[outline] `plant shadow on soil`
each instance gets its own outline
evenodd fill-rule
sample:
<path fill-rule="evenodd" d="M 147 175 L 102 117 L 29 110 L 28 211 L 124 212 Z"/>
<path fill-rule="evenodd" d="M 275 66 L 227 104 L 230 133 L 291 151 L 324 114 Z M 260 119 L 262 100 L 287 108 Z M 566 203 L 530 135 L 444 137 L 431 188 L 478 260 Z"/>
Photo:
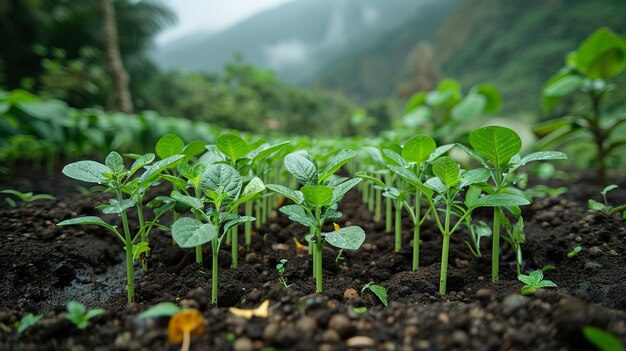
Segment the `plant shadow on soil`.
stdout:
<path fill-rule="evenodd" d="M 526 241 L 523 247 L 525 273 L 551 263 L 557 269 L 546 272 L 546 278 L 558 283 L 559 289 L 539 291 L 533 298 L 517 295 L 522 285 L 516 278 L 513 250 L 503 241 L 500 283 L 491 284 L 490 240 L 482 240 L 483 258 L 473 257 L 463 242 L 468 237 L 464 229 L 452 236 L 447 296 L 437 295 L 442 237 L 431 222 L 423 224 L 419 271 L 411 272 L 411 222 L 403 218 L 403 250 L 394 253 L 393 234 L 384 233 L 384 223 L 375 223 L 355 190 L 349 193 L 339 207 L 344 214 L 339 226 L 360 225 L 368 235 L 360 251 L 343 251 L 343 259 L 335 260 L 339 252 L 327 246 L 324 251 L 324 294 L 316 295 L 312 274 L 312 261 L 307 253 L 297 253 L 294 237 L 303 242 L 307 229 L 279 214 L 254 232 L 252 248 L 240 247 L 240 268 L 231 270 L 230 247 L 224 246 L 220 253 L 219 307 L 210 306 L 210 267 L 196 264 L 194 252 L 173 246 L 170 234 L 159 230 L 152 232 L 148 274 L 143 274 L 137 265 L 136 302 L 127 306 L 122 246 L 113 235 L 100 227 L 56 227 L 57 222 L 82 215 L 100 215 L 93 207 L 109 200 L 104 194 L 81 195 L 76 189 L 79 184 L 62 176 L 42 178 L 31 172 L 29 177 L 3 184 L 0 187 L 54 194 L 58 200 L 19 205 L 16 209 L 1 204 L 0 269 L 4 277 L 0 292 L 0 326 L 5 332 L 0 337 L 0 349 L 63 349 L 93 345 L 108 349 L 178 349 L 167 344 L 166 319 L 137 320 L 135 314 L 159 302 L 170 301 L 201 310 L 207 322 L 207 334 L 192 341 L 192 349 L 259 349 L 266 347 L 309 350 L 363 347 L 372 349 L 461 350 L 590 350 L 579 329 L 585 325 L 599 325 L 626 341 L 626 224 L 616 216 L 608 219 L 587 211 L 587 198 L 599 199 L 600 188 L 584 180 L 566 185 L 569 191 L 558 198 L 540 198 L 524 209 Z M 106 308 L 107 313 L 93 320 L 91 328 L 79 332 L 64 319 L 65 303 L 72 298 L 92 307 Z M 229 314 L 226 306 L 254 307 L 269 298 L 271 318 L 246 320 Z M 39 324 L 18 337 L 10 328 L 27 311 L 46 315 Z M 359 293 L 362 286 L 372 281 L 388 288 L 390 307 L 385 309 L 371 293 Z M 279 285 L 275 265 L 283 258 L 287 258 L 285 277 L 290 287 L 286 289 Z M 611 193 L 612 201 L 626 200 L 626 184 L 621 179 L 620 188 Z M 351 287 L 360 294 L 346 302 L 343 293 Z M 584 251 L 569 259 L 567 253 L 579 244 Z M 480 211 L 474 217 L 488 221 L 489 211 Z M 210 247 L 206 245 L 204 260 L 210 263 Z M 367 306 L 367 313 L 357 313 L 353 307 Z M 227 341 L 230 334 L 236 342 Z"/>

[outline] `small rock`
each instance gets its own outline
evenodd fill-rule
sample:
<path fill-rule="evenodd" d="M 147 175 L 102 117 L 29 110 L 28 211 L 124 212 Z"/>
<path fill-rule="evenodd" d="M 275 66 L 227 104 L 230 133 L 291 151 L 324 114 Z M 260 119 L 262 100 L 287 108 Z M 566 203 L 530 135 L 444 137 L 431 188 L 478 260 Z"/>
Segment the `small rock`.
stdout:
<path fill-rule="evenodd" d="M 280 327 L 278 323 L 270 323 L 264 328 L 263 333 L 263 339 L 267 342 L 272 341 L 277 333 L 279 331 Z"/>
<path fill-rule="evenodd" d="M 371 243 L 365 242 L 361 247 L 362 250 L 367 251 L 374 251 L 376 249 L 376 245 L 375 245 Z"/>
<path fill-rule="evenodd" d="M 453 344 L 459 347 L 464 348 L 469 344 L 469 338 L 467 334 L 463 331 L 461 330 L 457 330 L 455 331 L 454 331 L 451 338 Z"/>
<path fill-rule="evenodd" d="M 356 336 L 352 337 L 346 341 L 346 345 L 349 347 L 359 348 L 372 347 L 375 345 L 375 340 L 367 336 Z"/>
<path fill-rule="evenodd" d="M 461 269 L 469 267 L 469 261 L 464 259 L 455 258 L 455 263 L 456 267 Z"/>
<path fill-rule="evenodd" d="M 192 309 L 199 309 L 199 304 L 196 300 L 192 299 L 184 299 L 180 301 L 180 306 Z"/>
<path fill-rule="evenodd" d="M 329 320 L 329 328 L 336 331 L 340 336 L 344 337 L 352 330 L 351 323 L 348 317 L 342 314 L 336 314 Z"/>
<path fill-rule="evenodd" d="M 256 261 L 257 257 L 256 253 L 254 252 L 250 252 L 245 255 L 245 262 L 249 264 L 254 263 Z"/>
<path fill-rule="evenodd" d="M 611 249 L 609 252 L 610 255 L 613 256 L 618 256 L 618 254 L 615 250 Z"/>
<path fill-rule="evenodd" d="M 309 336 L 310 337 L 315 334 L 315 332 L 317 328 L 317 323 L 315 319 L 311 317 L 307 316 L 305 316 L 301 318 L 296 322 L 296 329 L 301 332 Z"/>
<path fill-rule="evenodd" d="M 323 331 L 322 337 L 322 341 L 325 343 L 334 344 L 341 342 L 341 338 L 339 334 L 334 330 L 330 329 Z"/>
<path fill-rule="evenodd" d="M 527 303 L 527 298 L 521 295 L 517 294 L 513 294 L 506 297 L 502 302 L 502 310 L 505 315 L 509 315 L 518 309 L 524 307 Z"/>
<path fill-rule="evenodd" d="M 438 321 L 442 323 L 443 324 L 449 324 L 450 320 L 449 316 L 448 315 L 444 313 L 440 313 L 438 316 Z"/>
<path fill-rule="evenodd" d="M 344 291 L 343 297 L 346 302 L 349 302 L 360 296 L 359 295 L 358 292 L 353 288 L 349 288 Z"/>
<path fill-rule="evenodd" d="M 598 257 L 602 255 L 602 250 L 598 247 L 596 246 L 594 246 L 589 249 L 589 254 L 593 257 Z"/>
<path fill-rule="evenodd" d="M 581 236 L 577 236 L 575 239 L 575 241 L 580 243 L 581 241 L 582 243 L 582 239 L 583 240 Z"/>
<path fill-rule="evenodd" d="M 248 338 L 246 337 L 242 337 L 234 341 L 233 347 L 233 351 L 253 351 L 254 349 L 254 345 L 252 341 Z"/>
<path fill-rule="evenodd" d="M 418 333 L 419 332 L 418 328 L 414 325 L 410 325 L 406 327 L 403 332 L 403 337 L 406 339 L 411 339 L 415 337 Z"/>
<path fill-rule="evenodd" d="M 603 265 L 597 262 L 591 261 L 587 261 L 585 264 L 585 269 L 588 269 L 595 270 L 603 268 Z"/>

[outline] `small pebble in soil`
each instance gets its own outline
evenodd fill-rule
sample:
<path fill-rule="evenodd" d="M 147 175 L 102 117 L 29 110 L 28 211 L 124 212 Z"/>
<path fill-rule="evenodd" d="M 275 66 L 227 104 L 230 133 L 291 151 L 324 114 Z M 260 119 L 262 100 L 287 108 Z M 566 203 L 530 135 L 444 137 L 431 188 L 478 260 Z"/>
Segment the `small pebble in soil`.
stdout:
<path fill-rule="evenodd" d="M 349 302 L 360 296 L 359 295 L 358 292 L 353 288 L 349 288 L 345 290 L 343 294 L 343 297 L 346 302 Z"/>
<path fill-rule="evenodd" d="M 610 255 L 613 256 L 618 256 L 618 254 L 615 250 L 611 249 L 609 252 Z"/>
<path fill-rule="evenodd" d="M 504 298 L 502 302 L 502 309 L 503 313 L 507 316 L 511 314 L 516 310 L 523 307 L 527 305 L 527 298 L 521 295 L 517 294 L 513 294 Z"/>
<path fill-rule="evenodd" d="M 595 270 L 603 268 L 603 265 L 597 262 L 591 261 L 587 261 L 585 264 L 585 269 Z"/>
<path fill-rule="evenodd" d="M 280 329 L 280 325 L 277 323 L 270 323 L 264 328 L 262 336 L 264 341 L 268 342 L 272 340 L 273 340 L 277 333 Z"/>
<path fill-rule="evenodd" d="M 598 257 L 602 255 L 602 251 L 599 247 L 595 246 L 592 246 L 589 250 L 589 254 L 593 257 Z"/>
<path fill-rule="evenodd" d="M 355 336 L 350 338 L 346 341 L 346 345 L 349 347 L 360 348 L 373 347 L 375 344 L 375 340 L 367 336 Z"/>
<path fill-rule="evenodd" d="M 329 328 L 336 331 L 342 337 L 346 337 L 350 333 L 352 328 L 351 323 L 348 317 L 342 314 L 336 314 L 329 320 Z"/>
<path fill-rule="evenodd" d="M 324 331 L 322 335 L 322 339 L 324 343 L 335 344 L 340 342 L 341 338 L 337 331 L 330 329 Z"/>
<path fill-rule="evenodd" d="M 301 318 L 296 322 L 296 329 L 304 334 L 309 338 L 310 338 L 314 335 L 317 328 L 317 323 L 315 319 L 311 317 L 307 316 L 305 316 Z"/>
<path fill-rule="evenodd" d="M 252 342 L 249 338 L 245 337 L 242 337 L 234 341 L 233 347 L 233 351 L 252 351 L 254 350 L 254 346 Z"/>
<path fill-rule="evenodd" d="M 463 269 L 469 267 L 469 261 L 464 259 L 455 258 L 455 264 L 457 268 Z"/>

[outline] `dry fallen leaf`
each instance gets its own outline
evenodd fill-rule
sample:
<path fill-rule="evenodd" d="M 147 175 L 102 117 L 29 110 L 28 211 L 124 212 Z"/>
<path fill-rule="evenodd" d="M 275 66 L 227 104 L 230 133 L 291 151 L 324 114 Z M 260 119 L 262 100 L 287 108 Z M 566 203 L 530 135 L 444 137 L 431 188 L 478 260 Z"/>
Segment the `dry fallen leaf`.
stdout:
<path fill-rule="evenodd" d="M 205 323 L 201 314 L 196 310 L 184 310 L 177 313 L 169 320 L 168 327 L 168 339 L 171 344 L 183 343 L 180 351 L 185 351 L 189 350 L 191 336 L 199 336 L 204 334 L 205 330 Z"/>
<path fill-rule="evenodd" d="M 337 223 L 333 223 L 334 229 L 335 231 L 339 231 L 341 228 Z"/>
<path fill-rule="evenodd" d="M 269 314 L 269 300 L 265 300 L 260 306 L 254 309 L 241 309 L 233 307 L 229 308 L 229 312 L 237 316 L 247 319 L 251 319 L 252 317 L 267 318 Z"/>

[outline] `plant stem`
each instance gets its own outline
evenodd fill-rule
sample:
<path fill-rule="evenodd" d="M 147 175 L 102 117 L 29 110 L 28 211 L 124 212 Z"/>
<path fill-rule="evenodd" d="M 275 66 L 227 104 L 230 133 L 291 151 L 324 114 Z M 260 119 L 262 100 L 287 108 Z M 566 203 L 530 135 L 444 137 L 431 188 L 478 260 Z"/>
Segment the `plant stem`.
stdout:
<path fill-rule="evenodd" d="M 375 195 L 376 199 L 375 202 L 375 208 L 374 221 L 376 222 L 380 222 L 381 218 L 382 206 L 382 192 L 379 188 L 375 190 Z"/>
<path fill-rule="evenodd" d="M 261 227 L 261 200 L 256 200 L 255 203 L 255 215 L 256 219 L 255 224 L 255 228 L 258 229 Z"/>
<path fill-rule="evenodd" d="M 196 261 L 198 264 L 203 265 L 203 249 L 202 245 L 198 245 L 195 247 Z M 195 217 L 197 220 L 201 220 L 201 217 L 199 213 L 196 213 Z"/>
<path fill-rule="evenodd" d="M 316 256 L 314 260 L 315 268 L 316 293 L 322 293 L 323 288 L 322 281 L 323 272 L 322 269 L 322 264 L 323 244 L 321 234 L 322 223 L 320 218 L 321 216 L 319 207 L 316 207 L 315 215 L 316 217 L 316 229 L 315 256 Z"/>
<path fill-rule="evenodd" d="M 492 282 L 499 282 L 499 257 L 500 235 L 500 227 L 499 208 L 494 206 L 493 224 L 492 253 Z"/>
<path fill-rule="evenodd" d="M 439 294 L 443 296 L 446 294 L 447 277 L 448 261 L 450 235 L 444 234 L 443 237 L 443 242 L 442 253 L 441 264 L 440 279 Z"/>
<path fill-rule="evenodd" d="M 212 279 L 211 300 L 212 304 L 217 305 L 218 301 L 218 263 L 219 251 L 218 238 L 212 240 Z"/>
<path fill-rule="evenodd" d="M 234 225 L 231 230 L 231 253 L 232 259 L 231 268 L 236 269 L 238 268 L 238 225 Z"/>
<path fill-rule="evenodd" d="M 244 226 L 245 244 L 248 248 L 251 244 L 251 234 L 252 222 L 245 222 Z M 252 201 L 247 201 L 245 204 L 245 216 L 252 216 Z"/>
<path fill-rule="evenodd" d="M 402 236 L 401 214 L 402 209 L 402 205 L 399 200 L 396 200 L 395 209 L 395 251 L 398 252 L 401 250 L 402 239 L 401 234 Z"/>
<path fill-rule="evenodd" d="M 369 187 L 368 194 L 368 211 L 373 212 L 374 210 L 375 203 L 374 199 L 375 195 L 375 190 L 373 185 Z"/>
<path fill-rule="evenodd" d="M 125 254 L 127 277 L 127 289 L 128 303 L 133 302 L 134 298 L 134 272 L 133 249 L 133 239 L 130 232 L 126 211 L 124 209 L 121 214 L 123 225 L 125 241 Z M 116 190 L 118 201 L 122 201 L 122 194 L 120 189 L 121 187 L 119 183 Z"/>
<path fill-rule="evenodd" d="M 421 223 L 420 225 L 421 217 L 421 198 L 420 200 L 421 193 L 418 189 L 416 192 L 415 216 L 416 220 L 414 224 L 413 239 L 413 262 L 412 267 L 413 271 L 417 270 L 419 266 L 419 258 L 420 236 L 420 231 Z"/>
<path fill-rule="evenodd" d="M 147 231 L 144 227 L 145 223 L 143 213 L 142 199 L 140 198 L 137 205 L 137 212 L 139 224 L 139 229 L 141 232 L 141 242 L 147 243 L 148 242 L 147 237 Z M 141 257 L 141 261 L 142 267 L 144 273 L 147 272 L 148 267 L 146 253 L 142 253 Z"/>
<path fill-rule="evenodd" d="M 386 221 L 386 225 L 385 230 L 387 233 L 391 233 L 392 229 L 392 200 L 391 198 L 387 198 L 385 199 Z"/>

